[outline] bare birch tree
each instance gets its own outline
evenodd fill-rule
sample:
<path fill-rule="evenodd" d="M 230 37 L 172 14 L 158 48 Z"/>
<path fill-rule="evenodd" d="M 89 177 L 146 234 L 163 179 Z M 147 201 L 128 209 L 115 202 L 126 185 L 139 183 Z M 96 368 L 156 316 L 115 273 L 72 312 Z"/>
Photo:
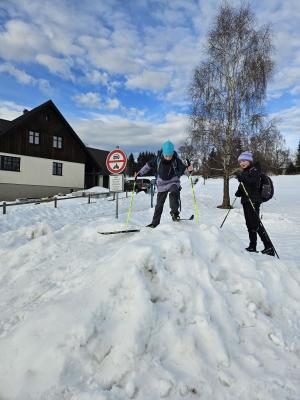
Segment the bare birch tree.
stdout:
<path fill-rule="evenodd" d="M 191 144 L 206 158 L 213 148 L 221 155 L 224 181 L 223 201 L 219 208 L 230 208 L 229 185 L 229 180 L 233 167 L 236 166 L 237 152 L 241 143 L 247 142 L 252 130 L 252 126 L 261 118 L 263 104 L 265 99 L 267 83 L 272 73 L 274 66 L 271 56 L 272 50 L 270 26 L 255 27 L 255 18 L 249 6 L 242 6 L 238 9 L 226 4 L 220 7 L 215 21 L 207 37 L 206 59 L 195 69 L 190 91 L 192 103 L 190 139 Z"/>

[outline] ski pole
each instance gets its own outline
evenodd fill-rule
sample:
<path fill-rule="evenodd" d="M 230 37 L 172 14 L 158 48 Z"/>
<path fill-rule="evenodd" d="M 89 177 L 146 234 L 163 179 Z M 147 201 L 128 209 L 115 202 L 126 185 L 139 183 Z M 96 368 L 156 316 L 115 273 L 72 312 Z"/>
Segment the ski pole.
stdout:
<path fill-rule="evenodd" d="M 243 182 L 240 182 L 243 189 L 257 217 L 259 221 L 259 223 L 265 234 L 267 238 L 271 244 L 274 251 L 278 259 L 279 259 L 279 256 L 268 234 L 260 218 L 258 213 L 257 212 L 253 203 L 251 200 L 249 195 L 245 187 Z"/>
<path fill-rule="evenodd" d="M 125 231 L 129 230 L 128 229 L 128 224 L 131 217 L 132 212 L 132 208 L 134 195 L 136 183 L 136 179 L 134 180 L 133 191 L 132 189 L 130 204 L 127 216 L 125 227 Z"/>
<path fill-rule="evenodd" d="M 237 198 L 236 196 L 231 206 L 230 207 L 230 208 L 227 213 L 221 225 L 220 226 L 221 229 L 226 220 L 231 210 L 232 209 L 235 202 Z"/>
<path fill-rule="evenodd" d="M 197 202 L 195 192 L 194 185 L 192 179 L 192 175 L 193 174 L 189 173 L 189 178 L 191 182 L 192 192 L 194 205 L 195 211 L 195 219 L 197 225 L 199 221 L 199 215 Z M 189 160 L 187 158 L 186 160 L 189 167 L 191 164 Z"/>

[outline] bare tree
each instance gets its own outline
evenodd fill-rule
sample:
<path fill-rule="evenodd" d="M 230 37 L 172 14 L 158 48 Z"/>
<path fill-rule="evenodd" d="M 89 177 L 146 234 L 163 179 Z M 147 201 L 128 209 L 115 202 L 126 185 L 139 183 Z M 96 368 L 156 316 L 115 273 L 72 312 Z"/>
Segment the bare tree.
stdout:
<path fill-rule="evenodd" d="M 266 172 L 274 174 L 281 174 L 287 167 L 290 160 L 290 151 L 286 147 L 285 140 L 276 126 L 277 121 L 274 119 L 270 120 L 262 119 L 259 122 L 258 130 L 256 134 L 251 137 L 244 145 L 253 152 L 255 159 L 259 162 L 262 169 Z"/>
<path fill-rule="evenodd" d="M 226 4 L 220 7 L 215 21 L 207 37 L 206 59 L 195 69 L 190 91 L 192 103 L 190 142 L 203 157 L 207 157 L 213 149 L 221 154 L 224 184 L 222 208 L 230 208 L 229 187 L 229 179 L 236 162 L 238 147 L 247 137 L 252 136 L 252 127 L 260 117 L 262 113 L 262 107 L 265 99 L 267 82 L 273 72 L 273 62 L 271 58 L 272 49 L 270 27 L 266 25 L 256 30 L 254 16 L 249 6 L 241 6 L 238 10 Z"/>

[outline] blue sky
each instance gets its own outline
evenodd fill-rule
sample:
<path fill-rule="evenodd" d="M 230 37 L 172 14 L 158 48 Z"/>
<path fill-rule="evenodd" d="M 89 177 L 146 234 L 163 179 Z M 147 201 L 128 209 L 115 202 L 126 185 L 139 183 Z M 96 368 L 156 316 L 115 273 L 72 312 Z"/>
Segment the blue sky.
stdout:
<path fill-rule="evenodd" d="M 13 119 L 20 115 L 24 108 L 31 109 L 51 98 L 74 129 L 87 145 L 110 150 L 118 145 L 128 153 L 143 150 L 157 150 L 163 141 L 170 139 L 178 146 L 183 143 L 187 132 L 189 105 L 187 90 L 194 69 L 204 57 L 203 47 L 207 30 L 214 18 L 220 1 L 212 0 L 100 0 L 0 0 L 0 118 Z M 270 116 L 278 118 L 278 125 L 290 149 L 295 151 L 300 139 L 300 0 L 259 0 L 250 2 L 256 15 L 258 25 L 272 23 L 274 37 L 276 70 L 273 80 L 269 83 L 266 109 Z M 239 0 L 230 3 L 239 6 Z"/>

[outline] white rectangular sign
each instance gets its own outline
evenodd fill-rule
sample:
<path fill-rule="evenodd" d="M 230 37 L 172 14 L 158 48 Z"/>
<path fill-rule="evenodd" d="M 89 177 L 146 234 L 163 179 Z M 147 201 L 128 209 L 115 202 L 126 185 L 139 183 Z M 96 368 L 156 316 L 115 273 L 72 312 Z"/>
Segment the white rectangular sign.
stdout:
<path fill-rule="evenodd" d="M 112 192 L 123 192 L 124 190 L 124 175 L 119 174 L 117 175 L 110 175 L 109 178 L 109 191 Z"/>

